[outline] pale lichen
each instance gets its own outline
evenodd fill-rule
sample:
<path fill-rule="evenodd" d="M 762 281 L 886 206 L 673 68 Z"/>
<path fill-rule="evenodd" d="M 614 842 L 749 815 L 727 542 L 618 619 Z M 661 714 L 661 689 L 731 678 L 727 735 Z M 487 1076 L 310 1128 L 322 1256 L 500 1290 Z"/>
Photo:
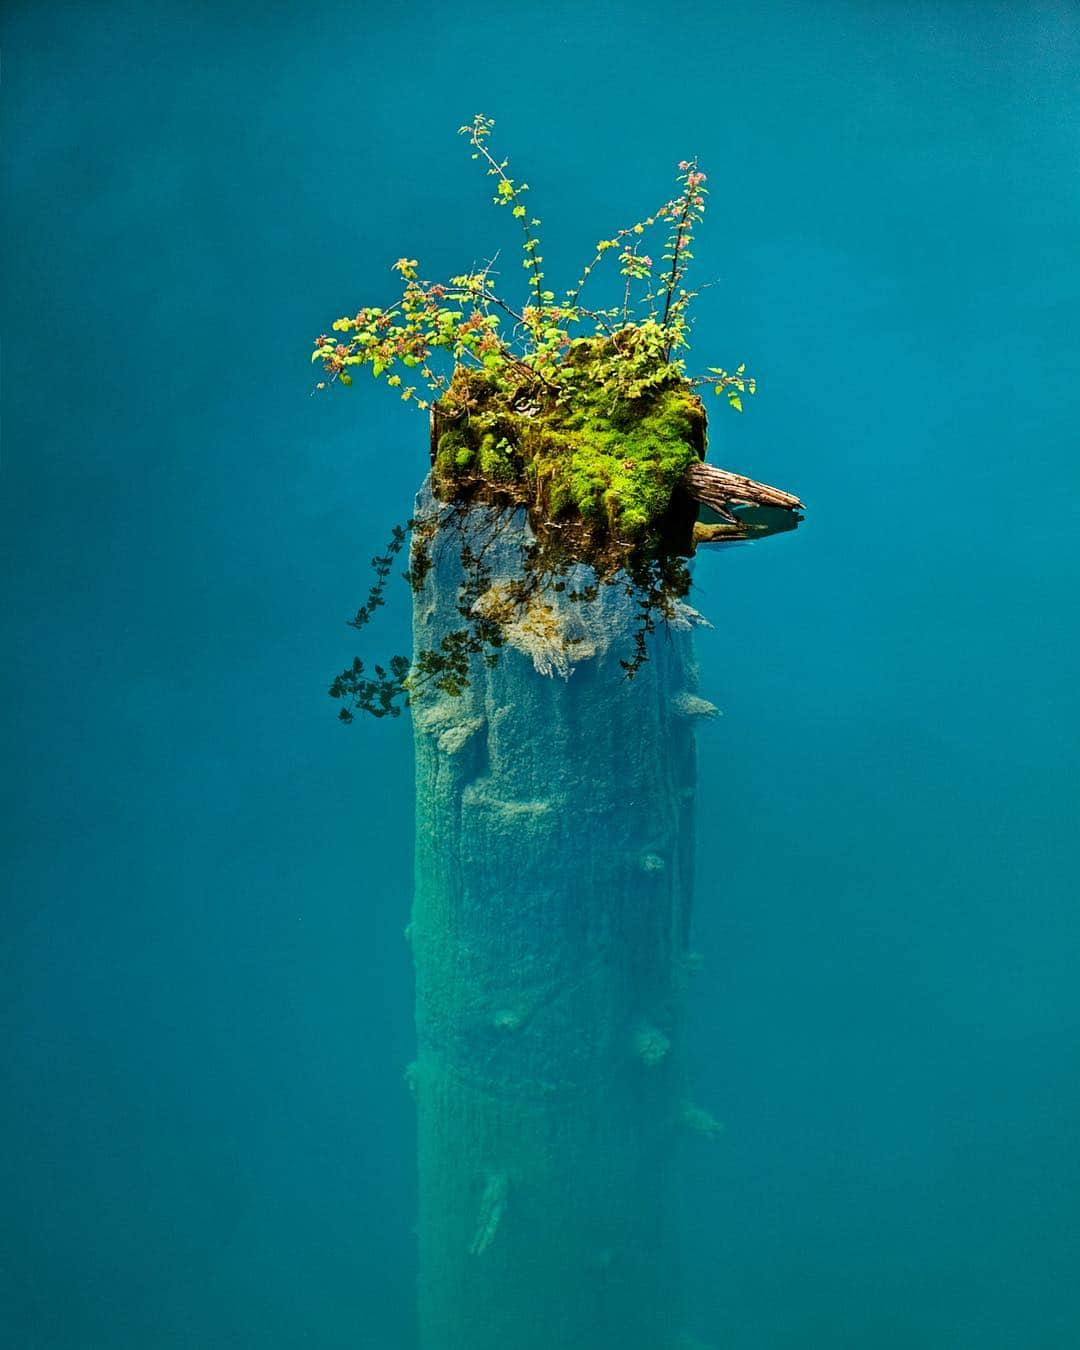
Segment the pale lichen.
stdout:
<path fill-rule="evenodd" d="M 513 587 L 497 582 L 476 602 L 475 609 L 482 617 L 499 625 L 505 642 L 531 659 L 535 670 L 546 677 L 557 675 L 566 680 L 572 674 L 574 661 L 592 655 L 592 650 L 579 633 L 571 632 L 571 623 L 552 600 L 535 600 L 523 606 L 513 597 Z"/>

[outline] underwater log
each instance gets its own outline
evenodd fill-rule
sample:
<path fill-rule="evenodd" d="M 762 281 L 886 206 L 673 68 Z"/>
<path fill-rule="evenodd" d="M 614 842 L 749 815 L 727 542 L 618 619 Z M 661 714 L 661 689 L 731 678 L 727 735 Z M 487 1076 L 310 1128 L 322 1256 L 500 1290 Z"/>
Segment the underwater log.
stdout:
<path fill-rule="evenodd" d="M 494 665 L 474 656 L 467 686 L 458 695 L 420 692 L 413 701 L 416 772 L 415 894 L 409 934 L 416 970 L 417 1059 L 408 1072 L 418 1108 L 420 1346 L 425 1350 L 675 1349 L 681 1342 L 676 1156 L 684 1116 L 683 1007 L 693 883 L 695 727 L 711 706 L 698 696 L 689 624 L 657 631 L 634 679 L 621 666 L 634 626 L 634 597 L 622 586 L 610 585 L 578 604 L 554 588 L 537 599 L 542 621 L 515 624 Z M 414 597 L 415 650 L 435 649 L 462 625 L 460 539 L 435 537 L 430 570 Z M 524 513 L 478 507 L 464 529 L 471 553 L 482 552 L 496 582 L 518 576 L 531 535 Z"/>

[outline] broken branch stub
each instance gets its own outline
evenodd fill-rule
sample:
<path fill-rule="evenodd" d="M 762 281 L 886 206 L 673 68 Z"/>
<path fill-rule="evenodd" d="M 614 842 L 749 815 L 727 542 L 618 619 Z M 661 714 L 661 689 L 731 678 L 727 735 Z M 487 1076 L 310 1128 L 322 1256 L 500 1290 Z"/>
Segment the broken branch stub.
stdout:
<path fill-rule="evenodd" d="M 776 488 L 706 463 L 695 463 L 688 468 L 683 479 L 687 490 L 694 499 L 723 515 L 732 503 L 740 503 L 778 508 L 793 511 L 803 511 L 804 505 L 797 496 Z"/>

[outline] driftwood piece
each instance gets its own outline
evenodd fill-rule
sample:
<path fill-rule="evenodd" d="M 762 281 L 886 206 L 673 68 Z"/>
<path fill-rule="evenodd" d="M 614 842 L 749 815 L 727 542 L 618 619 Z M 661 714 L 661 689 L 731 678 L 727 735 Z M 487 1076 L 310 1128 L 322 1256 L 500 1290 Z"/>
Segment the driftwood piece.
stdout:
<path fill-rule="evenodd" d="M 803 502 L 792 494 L 706 463 L 695 463 L 687 470 L 684 481 L 688 491 L 693 498 L 712 509 L 726 519 L 731 520 L 729 509 L 731 504 L 745 504 L 778 508 L 791 511 L 804 510 Z"/>

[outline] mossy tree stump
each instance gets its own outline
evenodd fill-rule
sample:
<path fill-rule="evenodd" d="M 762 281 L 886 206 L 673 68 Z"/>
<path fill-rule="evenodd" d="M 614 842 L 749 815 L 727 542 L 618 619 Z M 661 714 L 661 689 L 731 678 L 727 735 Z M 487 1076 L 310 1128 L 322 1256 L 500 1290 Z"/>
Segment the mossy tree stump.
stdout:
<path fill-rule="evenodd" d="M 534 377 L 513 388 L 487 370 L 460 366 L 444 396 L 431 408 L 430 439 L 433 485 L 441 499 L 524 506 L 544 552 L 586 559 L 599 574 L 609 574 L 652 555 L 691 555 L 699 543 L 751 538 L 795 527 L 804 503 L 795 495 L 705 462 L 708 417 L 693 384 L 657 358 L 633 360 L 634 329 L 612 337 L 578 341 L 560 366 L 562 385 L 548 386 Z M 606 380 L 621 338 L 629 352 L 617 360 L 632 363 L 637 377 L 614 387 Z M 718 514 L 727 528 L 700 531 L 696 526 L 701 505 Z M 731 513 L 734 505 L 765 509 L 772 516 L 748 522 Z"/>

